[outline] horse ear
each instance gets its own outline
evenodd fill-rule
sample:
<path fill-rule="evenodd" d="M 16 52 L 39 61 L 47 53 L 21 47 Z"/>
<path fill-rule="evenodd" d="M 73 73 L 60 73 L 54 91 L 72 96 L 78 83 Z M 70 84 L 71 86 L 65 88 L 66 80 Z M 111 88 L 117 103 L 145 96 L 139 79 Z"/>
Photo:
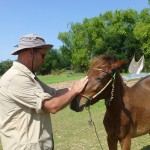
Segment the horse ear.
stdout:
<path fill-rule="evenodd" d="M 127 60 L 120 60 L 122 61 L 118 61 L 114 63 L 111 65 L 113 71 L 114 70 L 121 70 L 123 67 L 124 69 L 128 62 Z"/>

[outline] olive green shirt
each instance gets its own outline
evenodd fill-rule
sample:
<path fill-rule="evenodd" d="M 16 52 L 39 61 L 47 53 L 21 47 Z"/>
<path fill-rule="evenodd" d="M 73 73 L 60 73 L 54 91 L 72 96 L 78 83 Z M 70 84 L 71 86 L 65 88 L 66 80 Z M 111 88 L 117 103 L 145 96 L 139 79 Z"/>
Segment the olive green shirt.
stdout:
<path fill-rule="evenodd" d="M 51 88 L 40 81 L 39 80 L 35 80 L 35 76 L 27 67 L 20 63 L 14 60 L 13 66 L 1 77 L 0 82 L 0 133 L 3 150 L 51 150 L 53 146 L 52 137 L 52 130 L 51 123 L 50 114 L 42 110 L 42 101 L 46 99 L 50 99 L 56 93 L 55 89 Z"/>

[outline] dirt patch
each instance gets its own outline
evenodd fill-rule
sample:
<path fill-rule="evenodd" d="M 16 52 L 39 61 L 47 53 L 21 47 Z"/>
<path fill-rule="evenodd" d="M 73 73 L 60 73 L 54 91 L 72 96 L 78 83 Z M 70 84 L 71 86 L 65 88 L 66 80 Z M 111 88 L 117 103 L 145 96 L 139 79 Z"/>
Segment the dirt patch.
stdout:
<path fill-rule="evenodd" d="M 72 86 L 75 81 L 66 81 L 68 82 L 64 82 L 52 84 L 48 85 L 56 89 L 68 88 Z M 132 87 L 131 86 L 135 84 L 138 80 L 132 80 L 130 81 L 124 81 L 124 84 L 125 82 L 128 86 Z"/>
<path fill-rule="evenodd" d="M 59 83 L 51 84 L 49 86 L 54 88 L 57 89 L 69 88 L 73 85 L 75 81 L 68 81 Z"/>

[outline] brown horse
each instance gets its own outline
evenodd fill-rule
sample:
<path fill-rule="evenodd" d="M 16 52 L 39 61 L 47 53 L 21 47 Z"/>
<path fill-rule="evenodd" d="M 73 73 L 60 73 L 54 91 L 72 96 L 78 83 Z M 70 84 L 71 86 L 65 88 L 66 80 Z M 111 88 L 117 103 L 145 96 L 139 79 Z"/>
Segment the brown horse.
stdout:
<path fill-rule="evenodd" d="M 93 104 L 97 102 L 102 99 L 106 100 L 105 101 L 106 107 L 106 111 L 103 122 L 107 133 L 107 138 L 108 146 L 110 150 L 117 150 L 117 144 L 119 140 L 122 150 L 130 150 L 131 144 L 131 138 L 137 137 L 145 134 L 150 133 L 150 76 L 145 77 L 139 81 L 131 87 L 129 87 L 124 83 L 119 71 L 126 63 L 126 61 L 120 61 L 116 58 L 112 56 L 108 55 L 101 55 L 94 60 L 92 65 L 88 72 L 88 77 L 89 81 L 83 92 L 75 98 L 72 102 L 70 106 L 72 110 L 79 112 L 83 110 L 83 108 Z"/>

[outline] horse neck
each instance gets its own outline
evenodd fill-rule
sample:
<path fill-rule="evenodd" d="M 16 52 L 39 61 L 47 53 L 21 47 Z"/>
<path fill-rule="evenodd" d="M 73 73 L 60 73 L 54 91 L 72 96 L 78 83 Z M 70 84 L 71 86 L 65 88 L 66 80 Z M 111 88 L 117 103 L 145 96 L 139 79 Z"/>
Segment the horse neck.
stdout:
<path fill-rule="evenodd" d="M 107 110 L 113 115 L 114 114 L 116 118 L 116 114 L 117 114 L 119 115 L 121 111 L 123 106 L 123 102 L 124 90 L 125 90 L 123 80 L 119 73 L 117 73 L 115 78 L 114 85 L 114 91 L 112 101 L 111 99 L 110 105 L 106 105 Z"/>

